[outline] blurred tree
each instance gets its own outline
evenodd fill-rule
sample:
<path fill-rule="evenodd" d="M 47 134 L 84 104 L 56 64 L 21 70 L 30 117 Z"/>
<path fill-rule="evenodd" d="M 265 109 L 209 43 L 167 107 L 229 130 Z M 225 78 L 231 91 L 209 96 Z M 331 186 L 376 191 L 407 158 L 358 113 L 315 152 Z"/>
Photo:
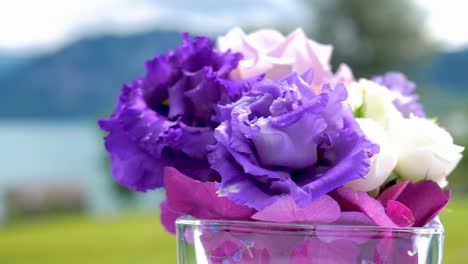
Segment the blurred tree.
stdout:
<path fill-rule="evenodd" d="M 323 43 L 329 43 L 335 46 L 333 61 L 335 67 L 340 63 L 344 62 L 351 66 L 356 76 L 368 77 L 371 75 L 394 69 L 404 70 L 427 55 L 431 53 L 431 46 L 424 33 L 424 15 L 411 0 L 303 0 L 307 8 L 307 14 L 310 19 L 305 27 L 309 36 Z"/>

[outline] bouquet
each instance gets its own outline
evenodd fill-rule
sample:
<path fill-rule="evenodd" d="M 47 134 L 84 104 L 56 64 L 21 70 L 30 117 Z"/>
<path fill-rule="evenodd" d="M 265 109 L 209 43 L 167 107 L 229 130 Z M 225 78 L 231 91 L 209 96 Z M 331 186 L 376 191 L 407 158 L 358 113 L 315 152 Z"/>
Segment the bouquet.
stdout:
<path fill-rule="evenodd" d="M 449 203 L 450 191 L 442 189 L 447 186 L 447 177 L 461 159 L 463 147 L 454 144 L 451 135 L 437 124 L 434 119 L 428 119 L 415 91 L 416 85 L 399 72 L 390 72 L 367 79 L 356 79 L 348 65 L 343 64 L 333 73 L 330 63 L 333 47 L 310 40 L 300 28 L 286 36 L 274 30 L 261 30 L 248 34 L 237 27 L 217 39 L 217 49 L 210 38 L 203 36 L 190 37 L 187 33 L 182 34 L 182 43 L 175 49 L 145 62 L 146 74 L 129 84 L 124 84 L 111 117 L 99 121 L 100 128 L 108 133 L 104 140 L 110 159 L 113 178 L 122 185 L 140 192 L 161 188 L 166 190 L 166 200 L 161 203 L 161 222 L 168 232 L 175 233 L 175 219 L 187 215 L 197 219 L 226 220 L 327 225 L 375 226 L 389 228 L 424 227 Z M 213 230 L 212 234 L 203 234 L 202 242 L 209 247 L 209 263 L 270 263 L 274 254 L 264 243 L 222 237 Z M 317 241 L 303 239 L 287 244 L 291 263 L 303 263 L 292 260 L 304 255 L 306 245 L 318 246 Z M 352 259 L 350 247 L 336 242 L 329 252 L 322 247 L 321 255 L 345 248 L 347 259 Z"/>

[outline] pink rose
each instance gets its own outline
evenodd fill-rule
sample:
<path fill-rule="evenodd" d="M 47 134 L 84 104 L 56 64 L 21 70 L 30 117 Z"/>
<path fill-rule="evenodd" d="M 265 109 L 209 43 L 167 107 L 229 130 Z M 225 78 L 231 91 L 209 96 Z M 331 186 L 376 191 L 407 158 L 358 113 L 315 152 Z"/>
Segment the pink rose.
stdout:
<path fill-rule="evenodd" d="M 314 76 L 311 86 L 319 90 L 324 83 L 335 82 L 343 82 L 347 83 L 353 79 L 351 70 L 345 65 L 341 65 L 335 77 L 333 74 L 330 63 L 333 47 L 330 45 L 324 45 L 309 39 L 307 37 L 302 29 L 297 29 L 291 33 L 286 37 L 279 32 L 274 30 L 266 29 L 259 30 L 250 34 L 246 34 L 239 28 L 234 28 L 225 35 L 218 38 L 218 48 L 222 51 L 230 50 L 243 53 L 244 57 L 239 63 L 237 68 L 231 72 L 231 78 L 236 79 L 243 79 L 263 74 L 272 79 L 280 79 L 294 72 L 303 73 L 311 68 Z"/>

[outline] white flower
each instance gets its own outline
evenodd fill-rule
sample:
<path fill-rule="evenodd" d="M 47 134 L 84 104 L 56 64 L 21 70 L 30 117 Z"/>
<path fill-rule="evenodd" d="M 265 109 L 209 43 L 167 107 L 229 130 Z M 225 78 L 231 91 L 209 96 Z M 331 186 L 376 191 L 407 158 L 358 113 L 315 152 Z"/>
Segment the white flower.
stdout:
<path fill-rule="evenodd" d="M 395 94 L 391 91 L 375 82 L 365 79 L 361 79 L 357 82 L 351 83 L 348 87 L 348 97 L 347 102 L 358 117 L 368 118 L 378 123 L 387 129 L 391 126 L 391 122 L 402 118 L 402 115 L 394 105 L 393 101 L 395 98 Z"/>
<path fill-rule="evenodd" d="M 358 82 L 351 83 L 348 87 L 348 103 L 357 117 L 371 120 L 378 123 L 383 131 L 381 131 L 367 121 L 359 121 L 361 128 L 367 136 L 381 147 L 381 152 L 373 158 L 370 171 L 367 177 L 368 183 L 357 180 L 347 184 L 354 189 L 363 191 L 373 187 L 378 187 L 377 181 L 383 183 L 382 179 L 386 173 L 391 174 L 392 162 L 396 161 L 395 171 L 402 179 L 414 181 L 425 180 L 431 180 L 436 182 L 443 188 L 447 183 L 446 178 L 456 166 L 462 157 L 463 147 L 455 145 L 450 134 L 430 120 L 418 117 L 404 118 L 393 103 L 398 95 L 377 83 L 361 78 Z"/>
<path fill-rule="evenodd" d="M 416 181 L 425 179 L 435 181 L 442 187 L 447 185 L 446 177 L 451 173 L 461 159 L 464 148 L 453 143 L 453 139 L 449 133 L 437 125 L 434 121 L 423 118 L 415 117 L 411 117 L 407 119 L 401 119 L 398 125 L 394 126 L 392 130 L 392 137 L 397 144 L 399 159 L 396 167 L 396 171 L 401 178 L 408 180 Z"/>
<path fill-rule="evenodd" d="M 394 169 L 398 159 L 398 155 L 392 146 L 390 139 L 383 127 L 376 122 L 370 119 L 357 118 L 357 122 L 364 133 L 370 140 L 380 146 L 380 150 L 378 154 L 371 158 L 371 167 L 364 179 L 357 179 L 349 182 L 344 185 L 358 191 L 364 191 L 366 192 L 371 191 L 381 186 L 385 181 Z"/>

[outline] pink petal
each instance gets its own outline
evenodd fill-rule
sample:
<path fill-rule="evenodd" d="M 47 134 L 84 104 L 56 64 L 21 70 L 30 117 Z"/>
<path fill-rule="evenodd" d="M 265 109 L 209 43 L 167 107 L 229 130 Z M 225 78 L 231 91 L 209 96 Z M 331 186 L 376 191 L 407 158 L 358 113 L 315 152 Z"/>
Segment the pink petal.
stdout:
<path fill-rule="evenodd" d="M 219 219 L 242 220 L 247 220 L 256 211 L 248 207 L 239 205 L 225 197 L 218 197 L 215 186 L 213 182 L 200 182 L 184 175 L 174 168 L 167 166 L 164 170 L 164 179 L 167 201 L 167 207 L 173 211 L 193 216 L 193 217 L 205 219 Z"/>
<path fill-rule="evenodd" d="M 379 195 L 378 200 L 384 205 L 382 206 L 387 206 L 387 202 L 390 200 L 396 200 L 397 198 L 404 190 L 410 182 L 411 181 L 405 181 L 396 184 L 390 187 L 383 192 Z"/>
<path fill-rule="evenodd" d="M 288 75 L 292 72 L 294 72 L 293 65 L 293 61 L 289 59 L 268 58 L 264 58 L 264 62 L 268 63 L 269 67 L 264 67 L 265 71 L 259 71 L 259 74 L 264 73 L 265 73 L 267 78 L 274 79 L 280 79 Z M 257 63 L 256 66 L 257 67 L 263 64 Z"/>
<path fill-rule="evenodd" d="M 343 225 L 353 225 L 351 226 L 361 225 L 372 226 L 376 224 L 365 214 L 361 212 L 355 212 L 351 211 L 349 212 L 341 212 L 341 214 L 339 218 L 332 224 Z"/>
<path fill-rule="evenodd" d="M 328 226 L 316 226 L 316 234 L 319 239 L 324 242 L 328 243 L 332 243 L 333 241 L 345 239 L 352 241 L 357 244 L 362 244 L 368 242 L 375 234 L 375 232 L 369 231 L 361 231 L 357 234 L 354 228 L 350 228 L 340 229 L 339 231 L 332 229 Z M 341 212 L 341 214 L 337 221 L 336 221 L 331 224 L 336 225 L 343 225 L 356 226 L 360 225 L 369 226 L 375 226 L 375 224 L 368 216 L 363 213 L 359 212 Z"/>
<path fill-rule="evenodd" d="M 210 260 L 210 263 L 234 263 L 257 264 L 271 264 L 270 259 L 271 257 L 270 252 L 276 252 L 276 248 L 270 247 L 265 247 L 262 242 L 266 239 L 269 241 L 279 241 L 276 236 L 272 235 L 266 236 L 262 234 L 246 232 L 237 232 L 232 230 L 214 231 L 207 229 L 205 229 L 200 237 L 204 250 Z"/>
<path fill-rule="evenodd" d="M 239 242 L 235 242 L 231 240 L 226 240 L 213 250 L 208 251 L 210 262 L 210 263 L 217 264 L 221 264 L 225 262 L 225 259 L 230 259 L 234 255 L 240 250 L 242 249 L 242 244 Z"/>
<path fill-rule="evenodd" d="M 313 237 L 298 244 L 292 253 L 289 263 L 301 264 L 318 263 L 336 264 L 355 263 L 359 254 L 359 249 L 356 244 L 348 240 L 336 240 L 331 243 L 326 243 L 315 237 Z"/>
<path fill-rule="evenodd" d="M 390 199 L 387 203 L 386 213 L 398 226 L 403 227 L 409 227 L 413 225 L 415 221 L 415 218 L 411 210 L 401 203 L 397 201 L 391 200 Z"/>
<path fill-rule="evenodd" d="M 299 208 L 290 195 L 285 195 L 277 199 L 273 204 L 254 214 L 252 218 L 256 220 L 278 222 L 286 223 L 291 222 L 312 223 L 316 224 L 321 223 L 329 223 L 337 220 L 340 215 L 340 208 L 337 202 L 327 195 L 322 196 L 304 208 Z"/>
<path fill-rule="evenodd" d="M 314 73 L 313 68 L 312 68 L 308 69 L 308 70 L 304 72 L 300 75 L 303 81 L 308 84 L 312 83 L 314 78 Z"/>
<path fill-rule="evenodd" d="M 268 29 L 261 29 L 252 33 L 248 36 L 249 41 L 256 44 L 256 47 L 260 50 L 267 51 L 275 47 L 279 44 L 285 40 L 285 38 L 279 31 Z"/>
<path fill-rule="evenodd" d="M 251 59 L 254 55 L 252 54 L 256 53 L 256 48 L 251 45 L 247 39 L 247 35 L 240 28 L 236 27 L 231 30 L 224 36 L 220 36 L 217 41 L 217 45 L 220 51 L 225 52 L 228 50 L 232 50 L 234 52 L 242 52 L 244 59 Z"/>
<path fill-rule="evenodd" d="M 298 29 L 288 35 L 286 39 L 280 44 L 276 46 L 273 50 L 269 51 L 268 56 L 280 58 L 294 58 L 294 72 L 302 73 L 311 68 L 313 68 L 315 73 L 314 84 L 321 85 L 326 81 L 328 81 L 332 76 L 329 63 L 333 48 L 329 45 L 324 45 L 308 39 L 303 30 Z"/>
<path fill-rule="evenodd" d="M 343 83 L 346 85 L 350 84 L 353 81 L 354 77 L 351 69 L 348 65 L 344 64 L 340 64 L 334 76 L 334 81 L 337 83 Z"/>
<path fill-rule="evenodd" d="M 339 204 L 340 204 L 342 211 L 356 211 L 361 212 L 368 216 L 374 223 L 380 226 L 387 227 L 398 227 L 390 218 L 385 212 L 385 209 L 380 202 L 371 197 L 365 192 L 356 192 L 350 188 L 342 187 L 337 189 L 334 193 Z"/>
<path fill-rule="evenodd" d="M 375 264 L 383 264 L 392 263 L 398 264 L 402 263 L 407 264 L 418 264 L 418 253 L 414 248 L 414 239 L 410 236 L 407 237 L 391 238 L 381 239 L 377 244 L 375 248 L 374 253 L 373 259 Z"/>

